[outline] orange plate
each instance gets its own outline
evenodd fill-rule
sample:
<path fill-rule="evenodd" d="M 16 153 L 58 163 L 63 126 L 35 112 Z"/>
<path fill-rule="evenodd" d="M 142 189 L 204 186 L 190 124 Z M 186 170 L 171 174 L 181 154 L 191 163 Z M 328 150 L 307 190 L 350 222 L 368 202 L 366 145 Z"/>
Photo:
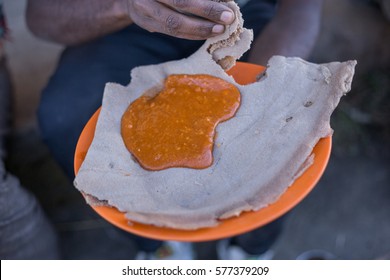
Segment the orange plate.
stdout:
<path fill-rule="evenodd" d="M 129 232 L 146 237 L 161 240 L 172 240 L 193 242 L 198 241 L 206 241 L 224 238 L 244 233 L 264 225 L 276 219 L 291 209 L 301 201 L 314 187 L 322 175 L 328 162 L 331 150 L 331 136 L 320 140 L 312 151 L 315 155 L 314 164 L 307 169 L 302 176 L 297 179 L 277 201 L 267 207 L 255 212 L 246 212 L 237 217 L 222 220 L 218 226 L 211 228 L 206 228 L 190 231 L 159 227 L 133 222 L 130 225 L 123 213 L 114 208 L 108 207 L 93 207 L 93 209 L 105 219 L 120 228 Z M 100 108 L 91 118 L 83 130 L 78 141 L 75 154 L 74 165 L 76 175 L 83 161 L 93 139 L 97 120 L 100 110 Z M 245 84 L 253 82 L 258 74 L 262 72 L 265 68 L 261 66 L 245 63 L 238 63 L 228 73 L 234 76 L 237 82 L 241 84 Z"/>

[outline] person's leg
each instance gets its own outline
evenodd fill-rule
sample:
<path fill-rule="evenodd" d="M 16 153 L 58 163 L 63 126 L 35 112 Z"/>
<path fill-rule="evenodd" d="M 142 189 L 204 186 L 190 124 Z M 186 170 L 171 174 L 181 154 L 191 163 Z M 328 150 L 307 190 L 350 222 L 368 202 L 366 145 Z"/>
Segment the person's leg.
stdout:
<path fill-rule="evenodd" d="M 89 43 L 75 47 L 67 48 L 61 56 L 57 69 L 43 92 L 38 112 L 38 118 L 43 138 L 54 156 L 70 178 L 74 178 L 73 167 L 73 156 L 78 138 L 84 126 L 88 120 L 101 104 L 104 85 L 108 82 L 115 82 L 126 86 L 130 80 L 130 70 L 136 66 L 154 64 L 186 57 L 193 53 L 202 43 L 201 41 L 192 41 L 179 39 L 156 33 L 152 34 L 133 25 L 124 30 Z M 255 35 L 259 33 L 274 13 L 275 8 L 272 0 L 251 0 L 242 10 L 245 20 L 245 26 L 254 30 Z M 246 59 L 245 55 L 242 60 Z"/>
<path fill-rule="evenodd" d="M 245 251 L 246 254 L 251 255 L 261 255 L 268 251 L 276 241 L 282 230 L 284 222 L 284 218 L 281 218 L 265 226 L 244 234 L 235 237 L 229 240 L 228 241 L 227 245 L 238 246 Z M 276 11 L 276 1 L 268 0 L 260 1 L 256 0 L 252 0 L 241 9 L 244 20 L 244 25 L 246 28 L 253 29 L 255 36 L 259 35 L 268 22 L 272 19 Z M 240 59 L 247 62 L 248 52 Z"/>
<path fill-rule="evenodd" d="M 254 230 L 250 232 L 237 236 L 233 238 L 231 243 L 239 245 L 244 251 L 250 255 L 261 255 L 267 252 L 277 240 L 281 233 L 283 228 L 284 222 L 284 216 L 260 228 Z"/>
<path fill-rule="evenodd" d="M 241 10 L 244 21 L 244 27 L 249 28 L 247 29 L 252 29 L 254 33 L 254 37 L 258 36 L 271 19 L 272 19 L 276 12 L 276 2 L 278 1 L 272 0 L 250 0 Z M 248 50 L 239 61 L 247 61 L 250 50 Z"/>
<path fill-rule="evenodd" d="M 74 178 L 73 165 L 73 158 L 76 144 L 81 131 L 88 120 L 101 104 L 105 83 L 112 82 L 127 85 L 130 80 L 130 70 L 136 66 L 154 64 L 185 57 L 192 53 L 201 43 L 197 41 L 186 41 L 154 33 L 152 34 L 133 25 L 121 31 L 98 40 L 75 47 L 67 48 L 61 56 L 57 69 L 43 92 L 38 112 L 38 119 L 43 138 L 55 158 L 64 169 L 69 178 Z"/>
<path fill-rule="evenodd" d="M 76 47 L 69 48 L 63 53 L 57 69 L 43 93 L 38 115 L 43 138 L 54 156 L 70 178 L 73 178 L 73 156 L 78 137 L 89 118 L 101 104 L 102 94 L 106 82 L 116 82 L 126 86 L 130 80 L 129 72 L 132 68 L 141 65 L 154 64 L 186 57 L 193 53 L 203 42 L 197 41 L 187 41 L 173 38 L 163 35 L 149 33 L 133 25 L 125 30 L 98 40 Z M 256 35 L 260 30 L 272 16 L 273 1 L 263 1 L 253 0 L 243 8 L 246 27 L 253 28 Z"/>
<path fill-rule="evenodd" d="M 65 171 L 69 178 L 73 179 L 73 159 L 75 147 L 79 136 L 84 126 L 88 120 L 101 104 L 105 83 L 114 82 L 124 85 L 128 84 L 130 80 L 130 70 L 136 66 L 161 63 L 166 61 L 180 59 L 188 56 L 202 44 L 198 41 L 187 41 L 158 34 L 152 34 L 134 25 L 119 32 L 87 44 L 75 47 L 67 48 L 62 55 L 56 71 L 50 80 L 43 93 L 38 113 L 39 123 L 43 137 L 53 155 Z M 151 240 L 132 235 L 117 229 L 133 240 L 140 250 L 147 252 L 153 252 L 163 243 L 159 241 Z"/>
<path fill-rule="evenodd" d="M 0 58 L 0 160 L 4 159 L 6 155 L 6 149 L 5 144 L 6 136 L 8 135 L 10 127 L 11 119 L 11 85 L 9 73 L 6 64 L 5 58 Z"/>
<path fill-rule="evenodd" d="M 59 255 L 56 235 L 52 227 L 35 197 L 29 192 L 26 189 L 22 188 L 18 179 L 6 172 L 3 161 L 0 160 L 0 259 L 58 259 Z"/>
<path fill-rule="evenodd" d="M 9 131 L 11 115 L 10 105 L 11 95 L 11 85 L 4 59 L 1 59 L 0 64 L 0 259 L 55 259 L 59 258 L 56 236 L 53 229 L 35 197 L 23 188 L 22 188 L 18 179 L 8 173 L 5 168 L 3 161 L 6 153 L 5 144 L 5 139 Z"/>

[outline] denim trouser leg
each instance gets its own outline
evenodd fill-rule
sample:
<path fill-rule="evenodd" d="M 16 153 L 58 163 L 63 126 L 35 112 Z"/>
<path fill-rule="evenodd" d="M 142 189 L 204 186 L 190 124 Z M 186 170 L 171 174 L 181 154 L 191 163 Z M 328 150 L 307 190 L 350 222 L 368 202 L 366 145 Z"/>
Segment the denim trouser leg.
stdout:
<path fill-rule="evenodd" d="M 102 96 L 105 84 L 111 82 L 127 85 L 130 81 L 130 70 L 136 66 L 154 64 L 183 57 L 199 46 L 200 42 L 195 41 L 173 40 L 167 36 L 156 34 L 151 35 L 136 26 L 132 25 L 124 30 L 89 43 L 74 47 L 67 48 L 62 54 L 57 69 L 43 92 L 38 113 L 38 118 L 41 132 L 53 155 L 63 168 L 70 179 L 74 177 L 73 166 L 73 158 L 76 144 L 79 136 L 85 124 L 92 115 L 101 105 Z"/>
<path fill-rule="evenodd" d="M 11 121 L 11 90 L 12 92 L 11 86 L 10 77 L 6 63 L 6 58 L 0 58 L 0 160 L 4 159 L 6 155 L 6 150 L 5 141 L 10 129 Z"/>
<path fill-rule="evenodd" d="M 55 73 L 50 80 L 43 93 L 38 114 L 40 128 L 44 139 L 52 153 L 70 178 L 74 178 L 73 167 L 73 159 L 75 147 L 80 134 L 87 121 L 101 104 L 105 83 L 113 82 L 125 85 L 130 82 L 130 70 L 136 66 L 159 63 L 170 60 L 179 59 L 189 55 L 201 45 L 200 41 L 173 40 L 168 36 L 156 34 L 152 35 L 134 25 L 119 32 L 87 44 L 66 49 L 62 55 Z M 129 234 L 130 238 L 135 239 L 136 243 L 141 250 L 152 251 L 160 246 L 162 242 L 135 237 Z"/>
<path fill-rule="evenodd" d="M 11 87 L 7 69 L 2 58 L 0 64 L 0 259 L 55 259 L 59 258 L 56 236 L 54 231 L 35 197 L 20 185 L 20 181 L 6 171 L 3 160 L 6 154 L 5 145 L 5 138 L 9 131 L 10 123 L 10 107 Z"/>
<path fill-rule="evenodd" d="M 156 33 L 152 34 L 134 25 L 133 25 L 119 32 L 79 46 L 67 48 L 62 54 L 56 70 L 43 92 L 38 113 L 38 118 L 43 137 L 50 149 L 53 155 L 63 168 L 70 179 L 74 177 L 73 166 L 73 156 L 78 138 L 84 126 L 88 120 L 101 104 L 104 87 L 107 82 L 112 82 L 127 85 L 130 81 L 130 70 L 137 66 L 161 63 L 167 61 L 180 59 L 188 56 L 198 49 L 202 42 L 179 39 Z M 245 26 L 254 30 L 255 35 L 259 33 L 273 15 L 275 11 L 274 0 L 252 0 L 242 10 L 245 20 Z M 244 55 L 243 60 L 247 59 Z"/>
<path fill-rule="evenodd" d="M 18 179 L 6 172 L 2 161 L 0 161 L 0 259 L 55 259 L 59 258 L 56 235 L 52 227 L 34 196 L 26 190 L 22 188 Z"/>
<path fill-rule="evenodd" d="M 84 126 L 93 113 L 100 107 L 105 83 L 112 82 L 127 85 L 130 81 L 130 70 L 137 66 L 161 63 L 167 61 L 180 59 L 188 56 L 198 49 L 203 42 L 179 39 L 156 33 L 152 34 L 134 25 L 119 32 L 79 46 L 67 48 L 62 54 L 57 68 L 43 92 L 38 114 L 39 123 L 43 137 L 53 155 L 70 178 L 74 178 L 73 167 L 73 156 L 78 138 Z M 242 9 L 246 27 L 254 29 L 256 36 L 275 13 L 275 1 L 269 0 L 252 0 Z M 151 251 L 138 239 L 137 243 L 146 251 Z"/>
<path fill-rule="evenodd" d="M 241 235 L 237 236 L 232 239 L 232 243 L 240 246 L 245 251 L 249 254 L 256 255 L 260 255 L 268 251 L 278 238 L 283 229 L 285 217 L 282 217 L 262 227 Z"/>

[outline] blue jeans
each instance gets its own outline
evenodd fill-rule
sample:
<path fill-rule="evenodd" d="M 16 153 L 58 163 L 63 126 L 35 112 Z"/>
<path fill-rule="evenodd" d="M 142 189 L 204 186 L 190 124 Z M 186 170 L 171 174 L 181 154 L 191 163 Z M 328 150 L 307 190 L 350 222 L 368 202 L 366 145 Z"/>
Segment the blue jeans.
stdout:
<path fill-rule="evenodd" d="M 18 179 L 10 174 L 5 170 L 3 162 L 0 159 L 0 259 L 59 259 L 59 249 L 57 243 L 57 237 L 53 228 L 34 195 L 22 187 Z"/>
<path fill-rule="evenodd" d="M 53 228 L 49 222 L 37 200 L 32 194 L 22 187 L 18 179 L 7 172 L 3 161 L 6 155 L 5 143 L 5 139 L 9 131 L 11 111 L 10 112 L 11 88 L 10 81 L 4 59 L 0 59 L 0 259 L 4 260 L 11 259 L 55 259 L 59 258 L 59 253 L 57 243 L 57 238 Z"/>
<path fill-rule="evenodd" d="M 133 24 L 118 32 L 85 44 L 65 49 L 60 59 L 58 67 L 43 92 L 38 114 L 38 118 L 43 138 L 54 156 L 70 178 L 74 178 L 73 167 L 73 156 L 78 138 L 83 128 L 93 113 L 100 107 L 105 83 L 112 82 L 127 85 L 130 81 L 130 70 L 137 66 L 155 64 L 187 57 L 197 50 L 204 42 L 198 41 L 192 41 L 174 38 L 162 34 L 150 33 Z M 242 10 L 245 21 L 245 26 L 254 30 L 256 37 L 275 13 L 275 1 L 269 0 L 251 0 Z M 137 238 L 137 243 L 142 250 L 151 251 L 160 245 L 160 242 Z"/>

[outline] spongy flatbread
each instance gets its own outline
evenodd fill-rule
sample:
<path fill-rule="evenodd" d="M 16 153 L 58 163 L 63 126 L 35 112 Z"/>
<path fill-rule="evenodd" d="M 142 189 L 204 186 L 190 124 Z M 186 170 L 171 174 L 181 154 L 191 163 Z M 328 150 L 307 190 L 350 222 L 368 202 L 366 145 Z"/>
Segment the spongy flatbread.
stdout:
<path fill-rule="evenodd" d="M 318 65 L 310 63 L 298 58 L 273 57 L 269 62 L 266 75 L 261 81 L 245 86 L 238 85 L 214 60 L 216 56 L 208 51 L 210 45 L 230 37 L 235 28 L 216 38 L 209 40 L 195 53 L 187 59 L 133 69 L 131 83 L 126 87 L 115 84 L 107 84 L 104 92 L 103 103 L 92 144 L 75 180 L 75 186 L 83 193 L 106 203 L 125 213 L 128 219 L 143 223 L 180 229 L 193 229 L 215 226 L 220 219 L 238 215 L 243 211 L 258 210 L 277 200 L 293 182 L 298 174 L 308 166 L 308 159 L 313 148 L 320 138 L 330 135 L 332 131 L 329 124 L 330 116 L 337 105 L 342 95 L 349 91 L 356 62 L 334 63 Z M 164 80 L 169 74 L 210 74 L 235 84 L 241 92 L 241 104 L 234 118 L 218 125 L 213 165 L 207 169 L 171 168 L 160 171 L 146 171 L 133 159 L 123 143 L 120 131 L 121 118 L 130 103 L 152 87 L 161 86 Z M 230 52 L 237 59 L 245 49 L 243 42 L 249 47 L 251 33 L 243 28 L 241 35 L 236 38 L 247 38 L 238 45 L 239 52 L 233 47 Z M 238 10 L 234 3 L 229 3 L 234 9 Z"/>

